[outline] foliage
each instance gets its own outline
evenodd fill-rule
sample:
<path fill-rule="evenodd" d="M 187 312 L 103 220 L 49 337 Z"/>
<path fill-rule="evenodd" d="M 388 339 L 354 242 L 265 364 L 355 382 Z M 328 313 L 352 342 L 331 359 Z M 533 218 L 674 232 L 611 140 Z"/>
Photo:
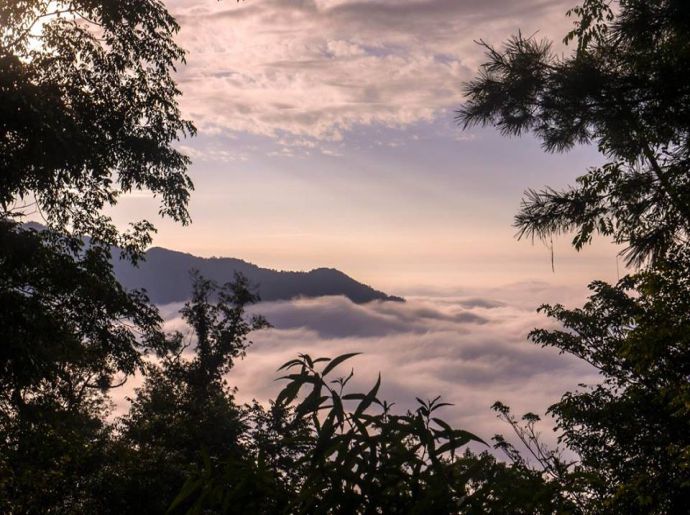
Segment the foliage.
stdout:
<path fill-rule="evenodd" d="M 111 245 L 120 245 L 126 259 L 139 260 L 154 227 L 147 221 L 135 222 L 122 234 L 104 212 L 123 194 L 142 189 L 162 198 L 160 213 L 187 224 L 187 202 L 192 185 L 185 172 L 189 161 L 172 144 L 195 129 L 180 116 L 172 70 L 185 56 L 172 39 L 179 26 L 157 0 L 76 0 L 69 3 L 27 0 L 0 4 L 0 342 L 0 511 L 10 513 L 159 513 L 163 512 L 286 513 L 676 513 L 690 505 L 690 348 L 690 252 L 687 241 L 690 218 L 690 80 L 690 7 L 679 0 L 587 1 L 570 11 L 576 26 L 564 39 L 578 43 L 571 56 L 556 56 L 551 44 L 516 35 L 501 51 L 487 45 L 489 61 L 466 89 L 470 99 L 458 114 L 463 125 L 493 124 L 506 134 L 536 133 L 548 151 L 564 151 L 576 144 L 595 142 L 608 161 L 564 191 L 529 191 L 516 221 L 520 236 L 545 237 L 574 230 L 578 250 L 598 232 L 624 244 L 629 262 L 646 267 L 615 285 L 593 282 L 591 300 L 580 309 L 544 305 L 543 311 L 562 324 L 559 330 L 534 330 L 532 341 L 576 356 L 601 370 L 602 383 L 568 393 L 551 407 L 566 453 L 544 446 L 536 430 L 537 416 L 529 413 L 519 421 L 500 403 L 494 407 L 525 447 L 523 452 L 498 435 L 494 447 L 507 455 L 505 464 L 486 452 L 476 455 L 466 447 L 480 438 L 451 426 L 437 415 L 446 402 L 419 399 L 417 410 L 399 413 L 379 397 L 380 378 L 366 394 L 348 391 L 353 372 L 338 378 L 333 372 L 356 354 L 314 359 L 304 354 L 284 365 L 286 385 L 271 406 L 238 406 L 227 376 L 249 345 L 249 332 L 267 326 L 261 317 L 247 317 L 246 307 L 257 299 L 242 276 L 221 288 L 197 275 L 193 297 L 181 312 L 196 337 L 194 345 L 181 334 L 163 335 L 159 314 L 142 293 L 125 291 L 112 276 Z M 108 392 L 138 371 L 145 376 L 127 415 L 111 425 Z M 35 210 L 48 226 L 40 231 L 21 224 Z"/>
<path fill-rule="evenodd" d="M 634 513 L 675 513 L 690 503 L 690 347 L 690 290 L 688 282 L 690 256 L 686 253 L 671 261 L 660 262 L 653 268 L 625 278 L 614 286 L 599 282 L 592 283 L 593 294 L 582 309 L 568 310 L 561 306 L 543 306 L 543 310 L 562 324 L 563 330 L 536 330 L 530 336 L 536 343 L 557 348 L 585 360 L 601 371 L 603 382 L 598 385 L 567 394 L 548 410 L 556 417 L 563 441 L 581 457 L 582 465 L 589 473 L 588 488 L 592 495 L 601 498 L 601 510 Z"/>
<path fill-rule="evenodd" d="M 467 451 L 455 462 L 462 475 L 469 477 L 468 488 L 469 493 L 459 513 L 475 514 L 480 513 L 529 514 L 561 514 L 580 513 L 569 499 L 564 499 L 558 482 L 546 480 L 541 471 L 518 463 L 507 463 L 499 460 L 487 451 L 478 455 Z"/>
<path fill-rule="evenodd" d="M 542 419 L 534 413 L 525 413 L 519 421 L 511 412 L 509 407 L 497 401 L 491 408 L 498 414 L 498 418 L 508 424 L 521 445 L 522 451 L 501 435 L 494 435 L 494 448 L 503 452 L 508 459 L 510 475 L 516 475 L 515 471 L 520 471 L 531 480 L 531 488 L 542 491 L 541 495 L 535 495 L 535 499 L 549 501 L 552 508 L 545 511 L 555 511 L 563 513 L 586 513 L 591 506 L 590 492 L 587 488 L 588 473 L 582 466 L 579 459 L 568 459 L 561 448 L 551 448 L 542 441 L 541 433 L 537 431 L 537 424 Z M 501 498 L 503 501 L 512 497 L 506 492 Z"/>
<path fill-rule="evenodd" d="M 436 399 L 425 401 L 418 399 L 419 407 L 413 412 L 394 414 L 391 404 L 378 398 L 381 379 L 366 393 L 352 393 L 345 390 L 354 373 L 332 379 L 334 369 L 357 354 L 347 354 L 332 358 L 313 358 L 304 354 L 280 367 L 290 373 L 280 378 L 288 381 L 272 405 L 271 412 L 278 412 L 282 434 L 273 440 L 281 451 L 292 450 L 285 466 L 277 466 L 261 452 L 252 456 L 253 463 L 243 462 L 244 472 L 238 472 L 238 462 L 233 460 L 217 466 L 210 462 L 188 481 L 173 507 L 189 503 L 190 513 L 201 513 L 208 509 L 225 513 L 239 513 L 247 498 L 260 513 L 476 513 L 480 511 L 507 513 L 546 513 L 571 511 L 572 503 L 561 498 L 555 483 L 546 481 L 541 473 L 520 464 L 507 466 L 486 453 L 476 455 L 467 450 L 463 453 L 456 452 L 471 442 L 484 442 L 473 434 L 452 427 L 437 415 L 437 411 L 448 404 Z M 268 495 L 265 505 L 259 504 L 249 492 Z M 245 482 L 238 484 L 237 477 L 244 474 Z M 276 505 L 267 500 L 280 500 Z"/>
<path fill-rule="evenodd" d="M 285 364 L 281 369 L 298 370 L 283 377 L 289 381 L 276 400 L 279 405 L 291 402 L 305 385 L 310 390 L 294 409 L 297 421 L 307 416 L 313 429 L 316 443 L 311 453 L 305 457 L 309 464 L 305 485 L 296 497 L 300 512 L 364 512 L 382 507 L 391 513 L 453 512 L 461 507 L 465 493 L 464 480 L 451 465 L 457 449 L 479 438 L 465 431 L 452 428 L 436 415 L 437 410 L 448 405 L 437 398 L 426 402 L 418 398 L 419 406 L 415 412 L 397 415 L 392 412 L 392 405 L 377 398 L 381 382 L 380 378 L 367 394 L 346 393 L 345 388 L 353 374 L 332 380 L 328 376 L 336 367 L 355 354 L 346 354 L 331 360 L 327 358 L 311 359 L 307 354 Z M 353 407 L 345 409 L 350 401 Z"/>
<path fill-rule="evenodd" d="M 182 135 L 194 133 L 193 125 L 181 118 L 176 100 L 179 93 L 170 73 L 185 54 L 172 40 L 179 27 L 162 4 L 154 0 L 48 2 L 44 0 L 29 0 L 20 2 L 3 2 L 0 8 L 0 107 L 0 202 L 5 216 L 20 214 L 32 206 L 39 210 L 53 229 L 71 229 L 73 233 L 137 251 L 147 242 L 150 223 L 139 224 L 129 237 L 120 236 L 109 218 L 101 213 L 102 208 L 116 204 L 118 196 L 134 189 L 144 189 L 162 197 L 161 212 L 183 222 L 189 221 L 186 208 L 191 182 L 184 172 L 189 160 L 171 146 Z"/>
<path fill-rule="evenodd" d="M 158 313 L 141 294 L 125 292 L 113 277 L 110 264 L 100 246 L 84 248 L 80 241 L 49 231 L 24 230 L 6 219 L 0 222 L 0 342 L 0 455 L 0 512 L 42 512 L 54 505 L 79 506 L 83 483 L 98 469 L 98 460 L 108 433 L 104 421 L 108 406 L 104 393 L 143 366 L 142 355 L 151 351 L 162 352 L 166 349 Z"/>
<path fill-rule="evenodd" d="M 240 440 L 246 429 L 241 408 L 234 402 L 233 391 L 227 383 L 226 375 L 251 342 L 247 338 L 250 331 L 267 327 L 262 317 L 245 317 L 245 306 L 258 300 L 241 275 L 221 288 L 195 274 L 193 299 L 180 310 L 183 318 L 195 332 L 194 348 L 178 333 L 172 336 L 172 351 L 158 363 L 148 363 L 145 382 L 133 398 L 129 413 L 119 422 L 120 443 L 132 452 L 130 465 L 114 481 L 124 482 L 121 499 L 113 499 L 111 506 L 120 506 L 120 512 L 160 513 L 165 511 L 197 463 L 201 462 L 202 449 L 206 460 L 240 459 L 244 452 Z"/>
<path fill-rule="evenodd" d="M 485 44 L 489 58 L 477 78 L 465 87 L 470 101 L 457 113 L 462 125 L 491 124 L 509 136 L 532 131 L 549 151 L 564 151 L 576 144 L 595 142 L 608 161 L 577 179 L 577 186 L 559 192 L 550 188 L 528 191 L 516 221 L 519 236 L 548 238 L 557 233 L 574 232 L 573 246 L 580 250 L 597 232 L 628 246 L 624 251 L 629 264 L 641 266 L 638 272 L 621 279 L 616 286 L 594 281 L 589 301 L 581 309 L 567 309 L 559 305 L 540 308 L 563 326 L 558 330 L 535 330 L 530 336 L 534 342 L 578 357 L 601 371 L 601 383 L 566 394 L 548 410 L 556 419 L 561 442 L 580 459 L 564 465 L 551 450 L 541 447 L 529 424 L 520 427 L 504 406 L 497 406 L 547 474 L 551 474 L 565 495 L 589 512 L 616 513 L 673 513 L 685 511 L 690 501 L 688 390 L 689 386 L 688 308 L 690 299 L 688 229 L 690 222 L 690 29 L 690 4 L 674 0 L 621 0 L 615 3 L 601 0 L 588 0 L 568 13 L 576 17 L 575 28 L 565 37 L 565 42 L 577 41 L 577 49 L 569 56 L 556 56 L 550 42 L 515 36 L 500 50 Z M 518 464 L 523 457 L 503 439 L 497 442 Z"/>
<path fill-rule="evenodd" d="M 161 213 L 184 223 L 188 221 L 186 207 L 191 183 L 185 172 L 189 160 L 171 146 L 178 137 L 193 133 L 193 126 L 180 117 L 171 72 L 184 55 L 172 38 L 178 26 L 160 3 L 153 0 L 120 1 L 78 0 L 67 2 L 27 0 L 0 2 L 0 342 L 0 512 L 96 512 L 90 493 L 109 458 L 112 432 L 105 420 L 109 407 L 107 391 L 143 367 L 145 353 L 167 351 L 158 314 L 142 293 L 125 291 L 112 276 L 111 245 L 119 245 L 128 259 L 136 260 L 150 240 L 151 224 L 145 221 L 134 222 L 129 232 L 120 233 L 102 209 L 114 206 L 120 195 L 139 188 L 162 197 Z M 48 228 L 38 231 L 22 224 L 30 214 L 42 217 Z"/>
<path fill-rule="evenodd" d="M 559 56 L 552 49 L 552 43 L 516 35 L 500 50 L 486 44 L 488 58 L 477 78 L 466 85 L 468 101 L 458 112 L 458 119 L 466 127 L 478 124 L 491 124 L 507 135 L 519 135 L 529 130 L 538 137 L 547 151 L 564 151 L 576 144 L 593 142 L 608 159 L 604 165 L 594 168 L 578 179 L 576 187 L 558 191 L 548 188 L 538 191 L 528 191 L 516 220 L 520 236 L 545 238 L 557 233 L 575 231 L 574 246 L 579 249 L 597 233 L 612 237 L 615 242 L 625 244 L 628 262 L 634 264 L 672 256 L 677 247 L 686 244 L 690 219 L 690 185 L 688 170 L 690 163 L 690 75 L 690 5 L 676 0 L 620 0 L 614 8 L 602 0 L 587 0 L 569 13 L 578 17 L 575 28 L 565 39 L 578 41 L 577 51 L 567 56 Z"/>

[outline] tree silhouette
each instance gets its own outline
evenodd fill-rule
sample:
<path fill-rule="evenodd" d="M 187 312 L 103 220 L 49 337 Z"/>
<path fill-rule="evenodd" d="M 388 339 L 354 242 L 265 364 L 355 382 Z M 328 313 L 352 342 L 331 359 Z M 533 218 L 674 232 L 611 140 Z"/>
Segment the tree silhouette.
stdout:
<path fill-rule="evenodd" d="M 458 112 L 458 120 L 465 127 L 489 123 L 507 135 L 518 135 L 530 130 L 538 137 L 547 151 L 564 151 L 579 143 L 595 143 L 609 162 L 579 177 L 577 186 L 560 192 L 549 188 L 539 191 L 528 191 L 516 219 L 519 235 L 544 238 L 563 232 L 575 232 L 573 244 L 578 249 L 589 242 L 594 232 L 609 236 L 616 242 L 627 245 L 625 255 L 632 265 L 672 255 L 677 247 L 686 243 L 690 218 L 690 187 L 688 180 L 690 116 L 690 88 L 688 79 L 690 12 L 685 2 L 629 0 L 618 1 L 615 15 L 610 1 L 586 0 L 582 6 L 568 13 L 577 17 L 576 28 L 564 39 L 577 41 L 577 50 L 564 57 L 553 52 L 551 43 L 516 35 L 501 50 L 484 43 L 488 58 L 477 78 L 465 85 L 468 101 Z"/>
<path fill-rule="evenodd" d="M 172 39 L 178 27 L 161 3 L 152 0 L 51 2 L 34 0 L 0 3 L 0 279 L 0 512 L 94 512 L 87 486 L 97 481 L 110 431 L 103 418 L 108 408 L 106 392 L 143 366 L 143 353 L 166 351 L 158 314 L 141 293 L 124 291 L 112 275 L 111 245 L 121 245 L 128 259 L 136 260 L 150 240 L 151 224 L 146 221 L 133 222 L 130 231 L 120 233 L 103 209 L 116 204 L 119 196 L 134 190 L 146 190 L 162 198 L 160 212 L 185 224 L 189 219 L 186 206 L 192 184 L 184 171 L 189 161 L 172 146 L 177 138 L 195 132 L 192 125 L 181 118 L 176 101 L 178 92 L 170 74 L 184 54 Z M 20 224 L 31 214 L 42 217 L 48 229 L 39 231 Z"/>
<path fill-rule="evenodd" d="M 469 100 L 457 113 L 461 125 L 490 124 L 509 136 L 533 131 L 547 151 L 564 151 L 579 143 L 595 143 L 609 162 L 577 178 L 577 186 L 563 191 L 528 191 L 515 221 L 519 236 L 546 238 L 559 233 L 574 233 L 573 246 L 580 250 L 597 232 L 627 246 L 624 252 L 629 264 L 643 267 L 614 286 L 594 281 L 589 302 L 581 309 L 567 309 L 559 305 L 540 308 L 561 324 L 562 330 L 535 330 L 530 337 L 535 343 L 556 348 L 590 363 L 600 371 L 603 383 L 567 394 L 549 409 L 561 431 L 561 440 L 581 458 L 567 467 L 559 480 L 563 491 L 586 501 L 585 511 L 612 513 L 674 513 L 686 510 L 690 500 L 688 372 L 690 349 L 687 326 L 690 206 L 690 4 L 673 0 L 621 0 L 617 2 L 588 0 L 568 13 L 576 18 L 575 28 L 564 40 L 576 42 L 576 49 L 567 56 L 556 56 L 548 42 L 516 35 L 500 50 L 485 44 L 489 55 L 477 78 L 466 85 Z M 509 417 L 519 435 L 525 432 Z"/>
<path fill-rule="evenodd" d="M 170 335 L 172 352 L 157 363 L 148 363 L 145 384 L 137 390 L 128 413 L 120 422 L 118 444 L 126 448 L 127 458 L 121 469 L 114 469 L 110 482 L 120 485 L 115 496 L 110 492 L 108 504 L 123 513 L 161 513 L 166 511 L 188 477 L 202 462 L 202 457 L 215 463 L 223 459 L 242 464 L 245 454 L 243 436 L 248 429 L 243 408 L 234 402 L 233 388 L 227 383 L 227 374 L 251 343 L 247 338 L 250 332 L 268 326 L 263 318 L 244 314 L 246 306 L 258 300 L 243 277 L 237 275 L 234 281 L 221 287 L 194 273 L 194 296 L 181 310 L 181 315 L 192 331 L 193 339 L 186 341 L 181 333 Z"/>

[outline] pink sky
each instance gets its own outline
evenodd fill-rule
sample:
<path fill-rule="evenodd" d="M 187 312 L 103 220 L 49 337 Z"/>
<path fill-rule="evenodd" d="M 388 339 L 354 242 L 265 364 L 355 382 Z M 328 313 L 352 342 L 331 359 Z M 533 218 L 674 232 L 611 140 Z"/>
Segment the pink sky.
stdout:
<path fill-rule="evenodd" d="M 331 266 L 388 293 L 416 297 L 406 304 L 358 306 L 338 297 L 262 304 L 258 307 L 276 327 L 255 336 L 255 347 L 231 375 L 242 399 L 267 398 L 275 393 L 274 369 L 300 351 L 332 356 L 342 352 L 363 351 L 366 355 L 354 362 L 363 387 L 384 371 L 384 395 L 408 408 L 415 394 L 432 397 L 441 392 L 456 405 L 448 419 L 488 437 L 497 429 L 489 404 L 498 399 L 514 405 L 518 413 L 527 409 L 541 412 L 564 391 L 595 377 L 586 366 L 525 342 L 529 330 L 546 322 L 534 309 L 544 301 L 580 304 L 590 279 L 615 280 L 620 272 L 615 247 L 600 239 L 579 254 L 570 249 L 567 236 L 553 241 L 555 272 L 551 267 L 551 252 L 540 242 L 515 241 L 511 224 L 525 188 L 564 187 L 601 159 L 593 148 L 579 147 L 564 155 L 546 155 L 533 138 L 505 139 L 489 128 L 463 132 L 453 123 L 453 112 L 462 104 L 462 82 L 471 78 L 484 57 L 474 41 L 481 38 L 499 44 L 518 30 L 560 40 L 571 22 L 563 15 L 572 2 L 535 0 L 249 0 L 245 2 L 206 0 L 175 0 L 167 3 L 182 25 L 179 41 L 189 51 L 186 65 L 178 70 L 184 112 L 199 126 L 199 136 L 180 145 L 194 160 L 190 173 L 196 185 L 190 207 L 193 223 L 189 228 L 156 219 L 157 204 L 144 193 L 123 199 L 114 216 L 122 222 L 141 217 L 157 220 L 156 245 L 199 255 L 237 257 L 269 268 L 301 270 Z M 171 310 L 170 325 L 180 324 Z M 337 332 L 344 323 L 350 331 Z"/>
<path fill-rule="evenodd" d="M 190 171 L 196 185 L 190 208 L 194 223 L 186 228 L 160 220 L 155 244 L 204 256 L 235 256 L 271 268 L 303 270 L 330 265 L 377 287 L 402 294 L 433 288 L 450 290 L 460 286 L 495 285 L 531 280 L 582 285 L 595 277 L 614 280 L 617 274 L 616 249 L 601 240 L 578 255 L 568 247 L 568 238 L 554 241 L 556 272 L 551 271 L 550 253 L 542 243 L 515 242 L 512 220 L 526 187 L 565 186 L 599 159 L 594 149 L 580 147 L 565 155 L 545 155 L 531 137 L 509 140 L 488 129 L 463 132 L 453 122 L 453 110 L 463 103 L 461 83 L 473 76 L 484 55 L 474 41 L 482 38 L 497 45 L 518 30 L 560 40 L 571 22 L 564 15 L 570 1 L 450 0 L 252 0 L 244 2 L 205 0 L 174 0 L 167 3 L 182 25 L 178 40 L 188 50 L 187 63 L 178 73 L 184 111 L 201 129 L 198 137 L 180 144 L 195 161 Z M 143 194 L 123 200 L 115 215 L 121 222 L 138 216 L 156 220 L 156 202 Z"/>

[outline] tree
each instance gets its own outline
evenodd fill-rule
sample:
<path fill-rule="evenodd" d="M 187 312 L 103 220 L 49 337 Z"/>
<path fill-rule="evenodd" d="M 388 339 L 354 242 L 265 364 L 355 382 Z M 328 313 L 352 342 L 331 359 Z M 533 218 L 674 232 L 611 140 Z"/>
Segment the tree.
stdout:
<path fill-rule="evenodd" d="M 465 447 L 471 442 L 485 443 L 472 433 L 451 426 L 439 416 L 439 410 L 448 405 L 438 398 L 425 401 L 418 399 L 417 410 L 396 414 L 391 403 L 378 399 L 381 378 L 367 393 L 350 392 L 347 388 L 354 372 L 342 377 L 334 375 L 339 366 L 357 354 L 351 353 L 332 358 L 314 358 L 303 355 L 284 364 L 286 384 L 268 411 L 253 405 L 260 415 L 251 417 L 248 460 L 229 460 L 219 465 L 210 460 L 187 482 L 172 507 L 184 506 L 192 513 L 203 513 L 205 509 L 224 513 L 242 513 L 247 506 L 260 513 L 544 513 L 580 513 L 570 493 L 561 491 L 561 484 L 518 460 L 505 465 L 486 452 L 477 455 Z"/>
<path fill-rule="evenodd" d="M 101 466 L 99 456 L 108 440 L 108 431 L 104 421 L 109 406 L 104 393 L 142 365 L 142 353 L 149 350 L 164 351 L 165 343 L 159 328 L 160 320 L 157 310 L 147 304 L 140 294 L 125 292 L 113 277 L 110 264 L 101 246 L 93 246 L 83 251 L 77 259 L 68 239 L 54 233 L 20 230 L 15 224 L 2 220 L 0 227 L 0 381 L 0 512 L 41 512 L 51 509 L 74 510 L 89 509 L 83 503 L 84 484 Z"/>
<path fill-rule="evenodd" d="M 563 330 L 535 330 L 530 337 L 536 343 L 557 348 L 585 360 L 601 371 L 602 383 L 577 392 L 568 393 L 549 409 L 562 433 L 561 439 L 580 456 L 581 466 L 588 474 L 588 491 L 601 511 L 635 513 L 673 513 L 681 511 L 690 503 L 690 344 L 690 286 L 689 282 L 690 258 L 687 252 L 670 262 L 657 263 L 653 268 L 625 278 L 614 286 L 599 282 L 592 283 L 593 294 L 583 308 L 570 310 L 559 305 L 542 307 L 547 314 L 561 323 Z"/>
<path fill-rule="evenodd" d="M 609 161 L 579 178 L 577 187 L 561 191 L 549 189 L 528 192 L 516 220 L 520 236 L 545 237 L 562 232 L 575 231 L 573 245 L 579 249 L 597 232 L 628 246 L 625 253 L 631 265 L 672 255 L 677 246 L 686 245 L 690 220 L 689 146 L 690 122 L 690 8 L 686 2 L 674 0 L 620 0 L 615 8 L 603 0 L 586 0 L 582 6 L 568 12 L 578 19 L 574 30 L 566 36 L 566 41 L 577 40 L 577 50 L 566 57 L 555 55 L 550 42 L 515 36 L 500 50 L 486 44 L 488 58 L 477 78 L 466 85 L 468 100 L 458 113 L 458 120 L 464 127 L 491 124 L 508 136 L 530 131 L 540 138 L 546 151 L 564 151 L 579 143 L 595 143 Z"/>
<path fill-rule="evenodd" d="M 226 459 L 241 465 L 245 455 L 243 436 L 247 429 L 245 409 L 235 403 L 232 388 L 228 385 L 227 376 L 237 359 L 243 357 L 251 342 L 247 339 L 250 332 L 268 326 L 261 316 L 246 317 L 245 307 L 258 300 L 243 276 L 236 275 L 234 281 L 221 287 L 195 273 L 193 297 L 181 310 L 182 317 L 192 329 L 196 341 L 186 341 L 180 333 L 172 335 L 172 351 L 158 363 L 148 363 L 145 384 L 137 390 L 128 413 L 120 422 L 118 444 L 126 450 L 124 462 L 110 480 L 107 507 L 115 513 L 162 513 L 166 511 L 186 480 L 202 462 L 202 456 L 215 463 Z"/>
<path fill-rule="evenodd" d="M 96 476 L 104 458 L 102 443 L 110 437 L 104 419 L 108 406 L 106 392 L 144 365 L 144 353 L 167 351 L 158 315 L 142 293 L 124 291 L 114 278 L 110 262 L 112 245 L 122 246 L 126 258 L 136 260 L 150 240 L 151 224 L 146 221 L 134 222 L 129 232 L 120 233 L 102 209 L 116 204 L 119 195 L 143 188 L 162 198 L 160 212 L 185 224 L 189 219 L 186 209 L 191 183 L 185 171 L 189 160 L 172 146 L 176 139 L 194 132 L 193 126 L 181 118 L 176 101 L 178 92 L 170 73 L 184 55 L 172 38 L 179 27 L 161 4 L 155 0 L 54 2 L 29 0 L 0 3 L 0 256 L 0 510 L 9 512 L 90 511 L 85 485 Z M 42 216 L 48 228 L 39 232 L 20 224 L 32 213 Z"/>
<path fill-rule="evenodd" d="M 489 56 L 478 77 L 467 85 L 468 102 L 457 113 L 462 125 L 492 124 L 508 135 L 532 131 L 549 151 L 564 151 L 578 143 L 596 143 L 608 162 L 578 178 L 576 187 L 563 190 L 528 191 L 516 219 L 518 235 L 545 238 L 564 232 L 574 232 L 573 246 L 580 250 L 597 232 L 627 246 L 624 251 L 629 263 L 642 268 L 613 285 L 594 281 L 589 302 L 581 309 L 568 310 L 562 306 L 542 306 L 542 310 L 562 324 L 561 330 L 534 330 L 531 340 L 581 358 L 600 370 L 603 383 L 565 395 L 548 410 L 555 416 L 561 441 L 581 457 L 574 466 L 580 474 L 589 512 L 672 513 L 683 511 L 688 506 L 690 492 L 688 392 L 690 387 L 687 315 L 690 289 L 687 279 L 690 263 L 688 236 L 690 213 L 690 5 L 674 0 L 604 2 L 600 0 L 588 0 L 568 13 L 576 17 L 575 27 L 564 40 L 577 42 L 576 50 L 566 56 L 555 56 L 550 42 L 515 36 L 500 50 L 485 44 Z M 573 492 L 571 484 L 561 481 L 562 490 Z"/>
<path fill-rule="evenodd" d="M 51 228 L 89 236 L 97 241 L 137 250 L 135 243 L 146 243 L 147 223 L 136 226 L 131 238 L 118 237 L 118 232 L 101 210 L 116 203 L 118 196 L 134 189 L 145 189 L 162 197 L 161 212 L 183 222 L 189 221 L 186 209 L 191 183 L 185 172 L 189 160 L 172 146 L 175 140 L 195 131 L 191 123 L 181 118 L 176 99 L 179 93 L 170 73 L 185 55 L 172 39 L 179 27 L 162 4 L 154 0 L 48 2 L 42 0 L 3 3 L 0 12 L 0 110 L 0 203 L 4 216 L 21 215 L 29 206 L 39 209 Z"/>

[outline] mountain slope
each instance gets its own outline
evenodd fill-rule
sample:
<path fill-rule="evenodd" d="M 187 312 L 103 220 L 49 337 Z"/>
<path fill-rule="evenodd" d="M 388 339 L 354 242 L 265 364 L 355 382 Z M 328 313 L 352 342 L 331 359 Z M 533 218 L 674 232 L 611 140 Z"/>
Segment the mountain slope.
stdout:
<path fill-rule="evenodd" d="M 278 271 L 259 267 L 241 260 L 232 258 L 203 258 L 180 252 L 154 247 L 146 252 L 146 260 L 136 268 L 121 260 L 113 259 L 116 276 L 126 288 L 145 288 L 152 302 L 162 304 L 187 300 L 191 293 L 190 270 L 196 269 L 206 278 L 222 283 L 232 280 L 235 271 L 241 273 L 249 279 L 250 283 L 257 286 L 261 299 L 266 301 L 288 299 L 298 297 L 315 297 L 329 295 L 344 295 L 354 302 L 361 303 L 378 300 L 404 301 L 400 298 L 388 295 L 356 281 L 338 270 L 329 268 L 321 268 L 305 272 Z"/>

